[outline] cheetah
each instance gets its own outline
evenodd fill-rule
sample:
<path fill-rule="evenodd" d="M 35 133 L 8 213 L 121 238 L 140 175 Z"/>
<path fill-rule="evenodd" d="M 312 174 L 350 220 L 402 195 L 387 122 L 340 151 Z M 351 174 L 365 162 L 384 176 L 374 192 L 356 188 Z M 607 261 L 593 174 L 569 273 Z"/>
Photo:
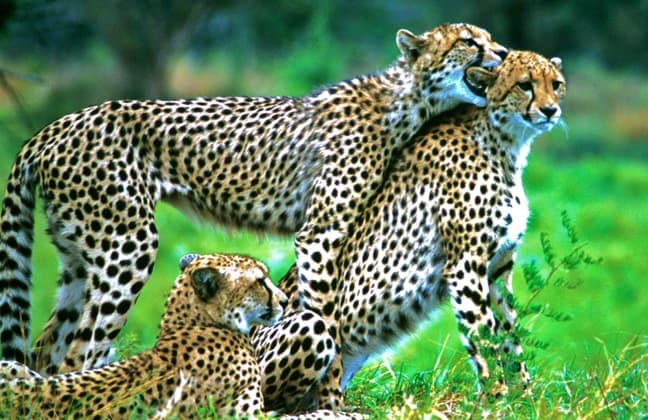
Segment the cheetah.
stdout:
<path fill-rule="evenodd" d="M 0 216 L 0 335 L 3 358 L 22 361 L 41 372 L 52 373 L 99 367 L 110 362 L 110 348 L 153 268 L 159 241 L 153 213 L 157 202 L 166 201 L 200 219 L 232 227 L 284 234 L 296 234 L 295 247 L 302 280 L 299 287 L 305 306 L 330 318 L 337 265 L 332 263 L 350 224 L 382 181 L 384 171 L 394 152 L 408 142 L 427 119 L 461 103 L 485 104 L 484 93 L 464 76 L 467 66 L 491 67 L 500 63 L 507 50 L 492 40 L 488 32 L 468 24 L 446 24 L 418 36 L 401 29 L 395 38 L 402 55 L 382 73 L 357 77 L 319 90 L 306 97 L 222 97 L 164 101 L 114 101 L 90 107 L 52 122 L 27 141 L 19 153 L 9 175 Z M 36 191 L 43 197 L 49 233 L 60 256 L 61 272 L 55 306 L 31 353 L 29 322 L 33 211 Z"/>
<path fill-rule="evenodd" d="M 287 296 L 270 281 L 266 267 L 254 259 L 238 255 L 218 254 L 205 255 L 189 254 L 180 259 L 180 273 L 168 299 L 154 348 L 125 360 L 96 369 L 44 377 L 16 361 L 0 361 L 0 395 L 14 415 L 33 415 L 49 418 L 72 416 L 84 418 L 127 417 L 155 414 L 156 418 L 177 415 L 183 418 L 200 417 L 199 407 L 210 404 L 218 414 L 231 416 L 273 414 L 264 411 L 260 371 L 248 337 L 252 325 L 273 325 L 281 319 Z M 282 416 L 284 420 L 329 418 L 362 419 L 364 414 L 318 410 L 310 413 Z"/>
<path fill-rule="evenodd" d="M 259 414 L 263 407 L 258 366 L 248 335 L 252 324 L 270 325 L 278 321 L 282 314 L 287 298 L 270 280 L 265 265 L 251 258 L 237 255 L 217 254 L 204 255 L 188 254 L 180 260 L 181 271 L 167 301 L 158 337 L 153 349 L 119 362 L 91 370 L 42 377 L 36 372 L 20 368 L 15 361 L 3 361 L 0 367 L 5 376 L 20 378 L 0 381 L 0 394 L 4 392 L 3 401 L 12 397 L 15 412 L 21 416 L 32 414 L 41 415 L 45 418 L 55 418 L 73 414 L 84 418 L 114 416 L 121 418 L 127 417 L 131 409 L 158 409 L 183 416 L 196 415 L 196 408 L 207 404 L 209 397 L 218 414 Z M 141 404 L 131 404 L 137 394 Z"/>
<path fill-rule="evenodd" d="M 445 301 L 450 301 L 459 326 L 462 341 L 483 384 L 490 382 L 489 393 L 505 392 L 504 372 L 497 360 L 487 360 L 481 353 L 521 355 L 522 347 L 515 333 L 516 312 L 511 305 L 513 263 L 526 226 L 529 210 L 522 183 L 522 174 L 532 142 L 538 136 L 550 130 L 562 120 L 560 102 L 567 90 L 559 58 L 547 59 L 533 52 L 511 51 L 494 72 L 476 68 L 468 69 L 467 76 L 488 86 L 486 107 L 462 106 L 430 121 L 411 145 L 398 155 L 385 182 L 359 217 L 342 249 L 339 261 L 340 279 L 336 293 L 336 317 L 340 334 L 340 353 L 331 364 L 316 373 L 323 381 L 292 390 L 292 399 L 283 399 L 274 392 L 287 367 L 300 366 L 301 353 L 277 354 L 275 348 L 291 347 L 291 337 L 283 333 L 291 325 L 258 328 L 252 338 L 265 378 L 264 396 L 270 406 L 316 406 L 323 394 L 340 396 L 354 375 L 367 359 L 423 323 Z M 293 268 L 279 284 L 289 297 L 288 313 L 298 308 L 297 273 Z M 515 374 L 505 378 L 517 381 L 524 387 L 529 379 L 525 366 L 509 355 L 503 363 Z M 496 333 L 502 338 L 503 345 L 496 348 L 486 337 Z M 324 331 L 317 339 L 336 339 Z"/>

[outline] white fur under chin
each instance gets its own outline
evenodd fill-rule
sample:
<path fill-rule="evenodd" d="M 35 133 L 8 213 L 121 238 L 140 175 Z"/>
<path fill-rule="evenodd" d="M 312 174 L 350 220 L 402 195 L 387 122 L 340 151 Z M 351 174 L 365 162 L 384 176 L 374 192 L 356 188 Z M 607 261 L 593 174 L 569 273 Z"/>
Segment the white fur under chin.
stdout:
<path fill-rule="evenodd" d="M 272 318 L 266 320 L 264 317 L 267 313 L 267 308 L 250 311 L 239 310 L 239 314 L 240 316 L 235 319 L 240 320 L 235 323 L 237 330 L 244 334 L 249 334 L 250 331 L 253 324 L 268 326 L 272 326 L 279 322 L 283 314 L 283 310 L 279 308 L 272 313 Z"/>
<path fill-rule="evenodd" d="M 239 322 L 237 323 L 236 324 L 236 329 L 241 333 L 246 335 L 250 333 L 251 326 L 249 323 L 245 322 Z"/>
<path fill-rule="evenodd" d="M 506 133 L 516 140 L 511 152 L 516 158 L 516 168 L 524 168 L 527 164 L 527 159 L 532 141 L 540 135 L 550 131 L 557 124 L 553 122 L 548 122 L 540 128 L 528 122 L 520 114 L 515 114 L 503 125 L 498 124 L 491 114 L 491 124 L 496 127 L 499 127 L 502 132 Z"/>
<path fill-rule="evenodd" d="M 487 101 L 485 97 L 481 97 L 473 95 L 473 99 L 474 98 L 471 103 L 472 104 L 479 107 L 484 107 L 487 105 Z"/>

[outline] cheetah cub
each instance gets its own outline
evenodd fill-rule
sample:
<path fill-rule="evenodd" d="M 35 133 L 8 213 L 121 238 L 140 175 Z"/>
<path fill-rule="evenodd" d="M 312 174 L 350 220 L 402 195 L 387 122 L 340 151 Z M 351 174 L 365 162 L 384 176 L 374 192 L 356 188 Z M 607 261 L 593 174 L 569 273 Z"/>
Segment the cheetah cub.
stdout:
<path fill-rule="evenodd" d="M 204 255 L 191 254 L 180 259 L 181 272 L 167 301 L 157 340 L 153 349 L 125 360 L 92 370 L 43 377 L 16 362 L 1 362 L 0 371 L 6 376 L 22 378 L 0 380 L 0 393 L 3 403 L 10 400 L 14 411 L 9 415 L 60 418 L 70 415 L 86 418 L 111 416 L 122 418 L 131 414 L 148 415 L 143 409 L 158 410 L 160 416 L 174 413 L 182 417 L 196 415 L 196 408 L 211 403 L 220 415 L 260 414 L 264 403 L 260 387 L 260 372 L 248 335 L 252 324 L 271 325 L 281 317 L 287 298 L 269 279 L 267 268 L 261 263 L 245 256 L 220 254 Z"/>

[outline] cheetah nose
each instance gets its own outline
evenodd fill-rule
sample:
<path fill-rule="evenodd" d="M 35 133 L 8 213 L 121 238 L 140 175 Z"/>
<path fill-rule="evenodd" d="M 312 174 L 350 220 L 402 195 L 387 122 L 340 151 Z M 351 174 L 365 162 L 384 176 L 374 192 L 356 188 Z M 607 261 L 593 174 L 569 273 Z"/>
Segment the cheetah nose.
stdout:
<path fill-rule="evenodd" d="M 549 120 L 557 111 L 557 107 L 553 106 L 545 106 L 540 108 L 540 110 Z"/>

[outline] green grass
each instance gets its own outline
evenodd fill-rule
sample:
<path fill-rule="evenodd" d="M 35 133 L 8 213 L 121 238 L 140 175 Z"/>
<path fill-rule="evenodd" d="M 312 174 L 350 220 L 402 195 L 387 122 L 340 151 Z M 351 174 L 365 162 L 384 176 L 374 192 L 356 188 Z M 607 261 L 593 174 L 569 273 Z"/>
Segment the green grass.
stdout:
<path fill-rule="evenodd" d="M 528 392 L 513 390 L 503 398 L 495 399 L 476 391 L 473 373 L 467 370 L 462 362 L 446 363 L 439 361 L 438 366 L 433 369 L 415 374 L 391 373 L 383 365 L 376 363 L 363 369 L 350 387 L 347 399 L 349 404 L 369 408 L 372 418 L 407 419 L 436 418 L 525 418 L 536 419 L 559 418 L 618 418 L 622 419 L 643 418 L 648 414 L 647 356 L 648 344 L 629 343 L 619 354 L 608 356 L 605 363 L 585 369 L 570 366 L 554 369 L 545 369 L 535 372 Z"/>

